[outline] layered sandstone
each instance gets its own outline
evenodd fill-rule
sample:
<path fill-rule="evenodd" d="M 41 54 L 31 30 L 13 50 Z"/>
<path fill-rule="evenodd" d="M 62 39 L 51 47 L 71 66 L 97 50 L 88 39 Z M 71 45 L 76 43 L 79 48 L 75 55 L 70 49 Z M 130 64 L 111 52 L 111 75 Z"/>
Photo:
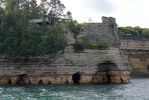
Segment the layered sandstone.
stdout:
<path fill-rule="evenodd" d="M 82 83 L 124 83 L 129 81 L 130 77 L 130 69 L 126 58 L 122 56 L 118 48 L 112 48 L 108 50 L 85 50 L 84 52 L 80 53 L 73 53 L 73 51 L 72 47 L 67 47 L 64 54 L 58 54 L 55 56 L 31 57 L 29 58 L 8 58 L 4 56 L 0 56 L 0 84 L 61 84 Z"/>
<path fill-rule="evenodd" d="M 88 23 L 82 34 L 87 36 L 91 44 L 106 43 L 106 44 L 109 48 L 106 50 L 86 50 L 80 53 L 74 53 L 73 48 L 72 46 L 68 46 L 64 52 L 65 53 L 60 53 L 55 55 L 49 56 L 37 56 L 25 58 L 23 57 L 12 57 L 0 56 L 0 84 L 68 84 L 75 83 L 73 84 L 84 83 L 98 83 L 96 84 L 103 83 L 125 83 L 129 81 L 130 77 L 131 68 L 129 66 L 128 59 L 118 47 L 119 41 L 117 33 L 117 26 L 115 18 L 109 17 L 102 17 L 102 23 Z M 66 34 L 64 35 L 69 36 L 69 40 L 71 40 L 74 36 Z M 73 41 L 68 42 L 68 44 L 74 44 Z"/>
<path fill-rule="evenodd" d="M 121 42 L 120 49 L 124 51 L 124 54 L 128 56 L 128 58 L 130 65 L 131 66 L 133 70 L 132 69 L 132 74 L 130 74 L 134 77 L 149 77 L 149 41 L 147 40 L 121 40 Z"/>

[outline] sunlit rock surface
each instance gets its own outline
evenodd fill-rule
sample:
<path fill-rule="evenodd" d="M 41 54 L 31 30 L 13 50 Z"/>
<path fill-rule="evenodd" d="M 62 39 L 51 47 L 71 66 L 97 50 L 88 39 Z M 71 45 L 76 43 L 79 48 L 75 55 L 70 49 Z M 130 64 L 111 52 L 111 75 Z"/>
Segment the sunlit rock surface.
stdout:
<path fill-rule="evenodd" d="M 69 47 L 67 47 L 64 54 L 58 54 L 54 56 L 33 57 L 28 58 L 8 58 L 4 56 L 0 56 L 0 84 L 59 84 L 80 83 L 124 83 L 129 81 L 130 77 L 130 70 L 131 70 L 128 64 L 128 62 L 125 56 L 121 54 L 120 50 L 117 48 L 111 48 L 108 50 L 85 50 L 84 52 L 80 53 L 73 53 L 73 49 L 70 45 Z M 78 75 L 75 76 L 76 72 Z"/>
<path fill-rule="evenodd" d="M 73 84 L 86 83 L 93 83 L 97 84 L 102 83 L 125 83 L 129 81 L 130 77 L 131 68 L 129 66 L 127 57 L 124 55 L 122 51 L 118 48 L 119 40 L 117 33 L 117 26 L 115 18 L 109 17 L 104 17 L 103 15 L 102 19 L 102 23 L 88 23 L 87 26 L 82 33 L 82 34 L 87 36 L 89 40 L 90 43 L 95 44 L 98 42 L 107 44 L 109 48 L 106 50 L 90 50 L 86 49 L 86 50 L 80 53 L 74 53 L 73 47 L 69 44 L 74 44 L 72 39 L 72 41 L 68 41 L 69 46 L 65 49 L 64 53 L 58 53 L 57 55 L 45 56 L 32 57 L 28 58 L 22 57 L 12 57 L 0 56 L 0 84 L 70 84 L 75 83 Z M 69 40 L 74 36 L 65 34 L 65 36 L 69 36 Z"/>

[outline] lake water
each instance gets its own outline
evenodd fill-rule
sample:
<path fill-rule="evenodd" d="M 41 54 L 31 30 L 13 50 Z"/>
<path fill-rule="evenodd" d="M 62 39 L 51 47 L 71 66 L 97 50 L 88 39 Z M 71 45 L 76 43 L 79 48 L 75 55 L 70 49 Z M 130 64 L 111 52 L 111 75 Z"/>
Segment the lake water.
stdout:
<path fill-rule="evenodd" d="M 0 100 L 149 100 L 149 79 L 132 79 L 131 78 L 130 83 L 126 84 L 112 85 L 113 84 L 99 85 L 90 85 L 92 84 L 84 85 L 34 85 L 16 86 L 0 86 Z"/>

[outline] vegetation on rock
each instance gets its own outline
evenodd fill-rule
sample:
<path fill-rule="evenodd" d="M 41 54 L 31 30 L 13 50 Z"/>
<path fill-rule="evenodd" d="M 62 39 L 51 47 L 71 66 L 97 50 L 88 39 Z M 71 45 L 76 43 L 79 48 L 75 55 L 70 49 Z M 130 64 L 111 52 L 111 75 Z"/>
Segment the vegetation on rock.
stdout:
<path fill-rule="evenodd" d="M 119 27 L 119 31 L 118 32 L 121 39 L 140 39 L 144 38 L 145 39 L 149 39 L 149 29 L 147 28 L 133 27 L 129 27 L 131 26 L 127 27 Z"/>
<path fill-rule="evenodd" d="M 107 43 L 99 43 L 98 45 L 98 49 L 100 50 L 104 50 L 109 48 L 108 47 Z"/>
<path fill-rule="evenodd" d="M 74 52 L 80 52 L 80 50 L 84 50 L 84 46 L 82 44 L 78 43 L 77 42 L 77 36 L 79 35 L 83 28 L 83 24 L 80 24 L 76 21 L 71 20 L 69 23 L 68 27 L 71 33 L 73 33 L 73 37 L 75 41 L 74 46 Z"/>
<path fill-rule="evenodd" d="M 80 24 L 76 21 L 74 21 L 72 20 L 69 24 L 69 26 L 68 26 L 71 33 L 73 33 L 73 36 L 75 40 L 75 45 L 77 41 L 77 36 L 78 36 L 82 29 L 82 25 Z"/>
<path fill-rule="evenodd" d="M 98 50 L 96 49 L 103 50 L 108 48 L 108 47 L 107 43 L 101 42 L 103 43 L 92 44 L 90 43 L 88 37 L 87 36 L 83 36 L 82 38 L 81 36 L 81 42 L 85 49 L 89 49 L 96 50 L 94 49 Z"/>
<path fill-rule="evenodd" d="M 26 56 L 34 55 L 47 54 L 51 54 L 55 53 L 64 49 L 66 45 L 66 41 L 63 33 L 64 33 L 61 26 L 60 25 L 61 21 L 60 18 L 67 14 L 64 13 L 65 8 L 64 4 L 62 4 L 60 0 L 49 0 L 51 1 L 45 0 L 41 0 L 41 1 L 40 5 L 38 5 L 36 0 L 0 0 L 0 53 L 3 54 L 11 55 Z M 43 21 L 42 25 L 37 24 L 33 22 L 30 26 L 28 21 L 33 19 L 43 19 Z M 45 19 L 48 19 L 48 25 L 45 20 Z"/>
<path fill-rule="evenodd" d="M 75 43 L 77 44 L 74 44 L 74 52 L 78 52 L 77 53 L 81 52 L 85 49 L 83 44 L 79 43 Z"/>

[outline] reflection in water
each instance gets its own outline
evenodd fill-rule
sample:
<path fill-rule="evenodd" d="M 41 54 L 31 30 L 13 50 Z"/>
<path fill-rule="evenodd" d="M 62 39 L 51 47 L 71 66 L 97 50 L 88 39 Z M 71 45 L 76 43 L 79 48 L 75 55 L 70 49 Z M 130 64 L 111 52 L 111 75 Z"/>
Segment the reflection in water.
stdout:
<path fill-rule="evenodd" d="M 33 85 L 15 86 L 1 86 L 0 89 L 0 100 L 149 100 L 149 95 L 148 97 L 149 89 L 149 79 L 132 79 L 130 83 L 128 84 L 124 84 L 114 85 L 110 84 L 102 85 L 50 85 Z"/>

